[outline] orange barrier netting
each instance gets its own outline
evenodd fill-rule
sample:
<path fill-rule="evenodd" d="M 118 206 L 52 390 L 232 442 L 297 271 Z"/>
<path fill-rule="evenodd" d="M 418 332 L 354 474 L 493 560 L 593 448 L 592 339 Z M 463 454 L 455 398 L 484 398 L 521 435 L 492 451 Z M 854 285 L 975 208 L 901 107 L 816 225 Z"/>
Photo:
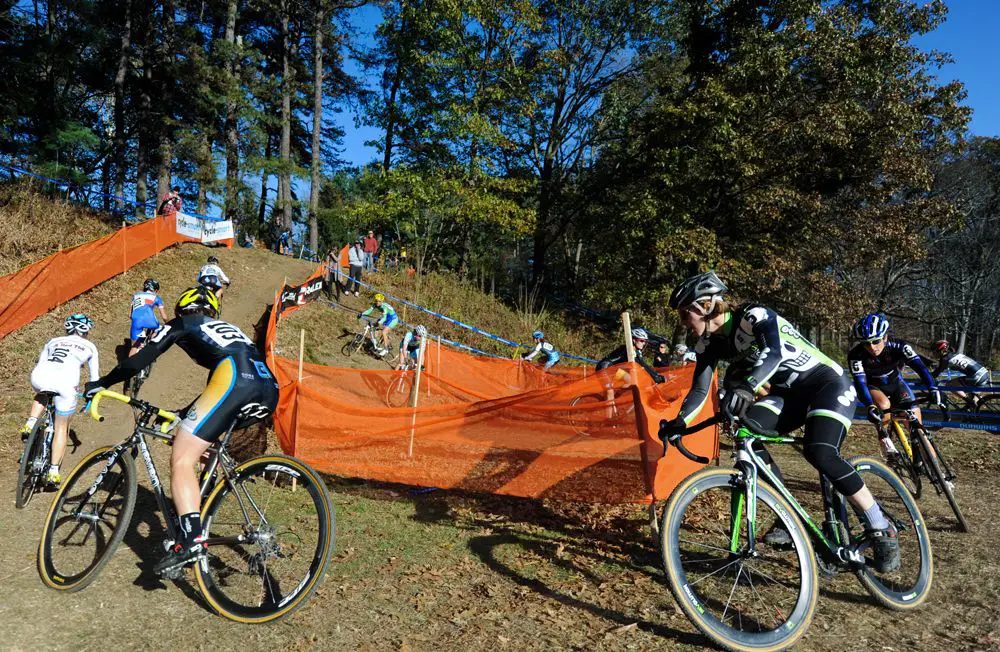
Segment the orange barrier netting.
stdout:
<path fill-rule="evenodd" d="M 274 424 L 282 448 L 327 473 L 414 485 L 583 502 L 630 503 L 664 499 L 682 479 L 700 467 L 672 449 L 661 460 L 662 446 L 656 436 L 660 419 L 674 417 L 692 378 L 692 366 L 666 369 L 667 382 L 656 386 L 636 363 L 620 366 L 638 380 L 638 387 L 626 387 L 613 370 L 598 373 L 582 368 L 564 368 L 549 374 L 530 364 L 467 355 L 429 340 L 419 390 L 419 407 L 390 407 L 408 399 L 415 372 L 365 371 L 304 363 L 300 382 L 297 361 L 278 355 L 273 348 L 282 305 L 276 302 L 268 323 L 266 346 L 268 361 L 279 382 L 281 393 Z M 712 427 L 685 440 L 691 451 L 712 458 L 718 458 L 718 431 Z M 714 404 L 708 403 L 697 420 L 713 415 Z M 607 401 L 606 383 L 612 383 L 615 399 Z M 302 287 L 323 275 L 319 269 Z M 284 314 L 303 306 L 286 307 Z"/>
<path fill-rule="evenodd" d="M 122 228 L 107 236 L 54 254 L 0 279 L 0 339 L 26 325 L 38 317 L 169 247 L 182 242 L 200 242 L 176 233 L 176 220 L 174 216 L 165 216 Z M 232 240 L 222 240 L 222 244 L 232 245 Z"/>

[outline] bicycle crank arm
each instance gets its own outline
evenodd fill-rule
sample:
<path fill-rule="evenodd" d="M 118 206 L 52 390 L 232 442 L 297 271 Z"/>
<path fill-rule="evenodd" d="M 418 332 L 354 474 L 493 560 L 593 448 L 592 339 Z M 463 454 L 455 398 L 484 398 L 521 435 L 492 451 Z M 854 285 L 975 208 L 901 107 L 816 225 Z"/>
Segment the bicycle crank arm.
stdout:
<path fill-rule="evenodd" d="M 240 544 L 248 542 L 250 538 L 245 535 L 236 535 L 238 536 L 214 537 L 209 537 L 205 539 L 204 543 L 208 546 L 224 544 L 233 544 L 235 543 Z"/>

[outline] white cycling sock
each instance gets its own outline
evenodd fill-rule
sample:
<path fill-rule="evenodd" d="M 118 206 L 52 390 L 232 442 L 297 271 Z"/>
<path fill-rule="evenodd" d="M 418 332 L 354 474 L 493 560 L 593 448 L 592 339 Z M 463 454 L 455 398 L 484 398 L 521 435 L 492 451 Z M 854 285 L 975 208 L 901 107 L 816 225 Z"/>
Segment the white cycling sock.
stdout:
<path fill-rule="evenodd" d="M 33 428 L 36 423 L 37 423 L 38 417 L 29 417 L 26 422 L 25 424 L 26 428 L 30 429 Z"/>
<path fill-rule="evenodd" d="M 889 523 L 877 502 L 875 503 L 869 508 L 864 511 L 864 516 L 870 528 L 878 530 L 889 528 Z"/>

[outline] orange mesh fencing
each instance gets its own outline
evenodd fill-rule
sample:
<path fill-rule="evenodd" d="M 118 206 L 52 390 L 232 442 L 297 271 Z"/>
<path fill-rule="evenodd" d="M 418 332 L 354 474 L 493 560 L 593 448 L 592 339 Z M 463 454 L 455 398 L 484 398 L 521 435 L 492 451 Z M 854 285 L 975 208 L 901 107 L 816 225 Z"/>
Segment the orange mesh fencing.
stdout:
<path fill-rule="evenodd" d="M 165 249 L 181 242 L 200 242 L 176 233 L 176 218 L 169 215 L 122 228 L 107 236 L 51 255 L 16 272 L 0 278 L 0 339 L 26 325 L 39 316 L 104 282 Z M 232 241 L 221 241 L 231 246 Z"/>
<path fill-rule="evenodd" d="M 676 484 L 700 466 L 671 449 L 661 460 L 662 446 L 656 436 L 660 419 L 675 417 L 692 377 L 692 366 L 664 369 L 668 381 L 658 386 L 634 363 L 619 367 L 638 383 L 631 387 L 616 367 L 597 374 L 586 368 L 557 368 L 546 372 L 529 363 L 468 355 L 430 340 L 425 350 L 425 368 L 420 377 L 417 408 L 396 406 L 409 402 L 416 372 L 364 371 L 304 363 L 300 382 L 298 361 L 275 354 L 274 344 L 281 308 L 272 311 L 267 334 L 267 356 L 282 391 L 274 423 L 282 448 L 327 473 L 414 485 L 581 502 L 631 503 L 665 499 Z M 693 452 L 715 459 L 718 455 L 718 433 L 714 427 L 685 439 Z M 714 404 L 707 404 L 698 420 L 714 414 Z M 309 280 L 320 277 L 320 269 Z"/>

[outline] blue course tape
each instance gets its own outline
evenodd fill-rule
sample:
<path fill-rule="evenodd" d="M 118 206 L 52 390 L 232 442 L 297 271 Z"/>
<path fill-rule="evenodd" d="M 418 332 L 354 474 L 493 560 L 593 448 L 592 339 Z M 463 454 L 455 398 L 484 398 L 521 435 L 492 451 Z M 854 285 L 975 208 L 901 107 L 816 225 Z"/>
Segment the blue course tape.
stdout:
<path fill-rule="evenodd" d="M 431 310 L 390 294 L 382 293 L 394 301 L 408 306 L 485 337 L 512 347 L 525 348 L 533 348 L 492 334 L 469 324 L 466 324 L 446 315 Z M 560 353 L 561 357 L 573 359 L 593 364 L 599 361 L 565 353 Z M 355 279 L 356 282 L 368 289 L 377 290 L 374 286 Z M 455 343 L 455 345 L 469 350 L 478 351 L 466 345 Z M 349 278 L 338 270 L 333 270 L 339 277 Z"/>

